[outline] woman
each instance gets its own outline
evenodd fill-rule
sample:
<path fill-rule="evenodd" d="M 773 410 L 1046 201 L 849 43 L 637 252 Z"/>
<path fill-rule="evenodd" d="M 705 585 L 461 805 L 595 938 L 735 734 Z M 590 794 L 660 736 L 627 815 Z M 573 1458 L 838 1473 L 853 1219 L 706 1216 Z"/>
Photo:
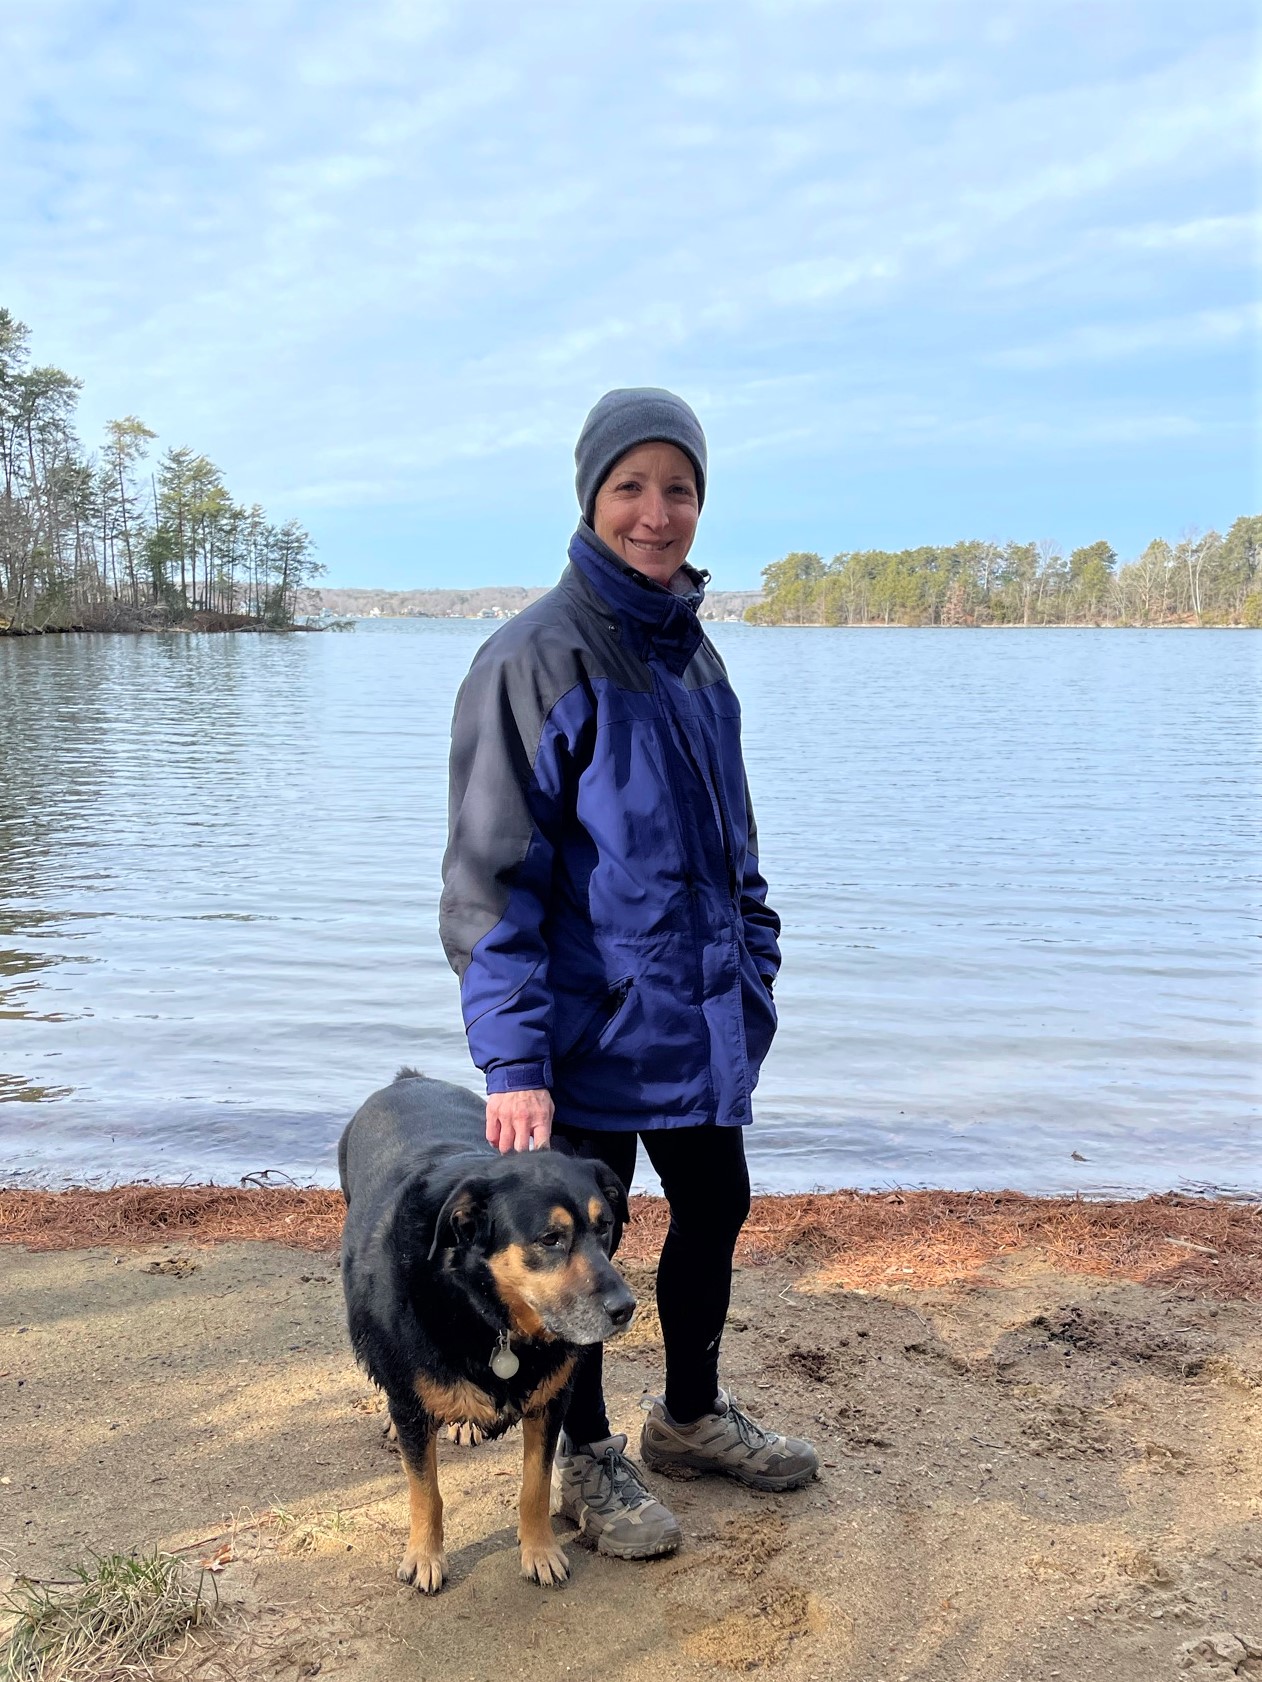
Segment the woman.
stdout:
<path fill-rule="evenodd" d="M 451 757 L 450 826 L 441 914 L 443 944 L 458 975 L 470 1051 L 487 1078 L 487 1138 L 503 1152 L 547 1145 L 602 1159 L 630 1186 L 639 1138 L 662 1182 L 672 1216 L 656 1279 L 667 1366 L 665 1395 L 651 1403 L 640 1450 L 651 1469 L 724 1472 L 756 1488 L 781 1491 L 808 1481 L 819 1466 L 814 1447 L 757 1425 L 718 1384 L 719 1345 L 730 1294 L 733 1247 L 750 1205 L 741 1127 L 777 1022 L 770 993 L 779 964 L 779 919 L 767 905 L 740 746 L 738 701 L 696 615 L 708 577 L 686 564 L 706 492 L 706 439 L 691 407 L 666 390 L 610 391 L 589 413 L 575 449 L 581 518 L 561 583 L 481 646 L 456 703 Z M 681 1541 L 677 1520 L 648 1490 L 605 1413 L 600 1346 L 584 1353 L 575 1381 L 558 1457 L 563 1510 L 606 1555 L 639 1559 L 673 1551 Z"/>

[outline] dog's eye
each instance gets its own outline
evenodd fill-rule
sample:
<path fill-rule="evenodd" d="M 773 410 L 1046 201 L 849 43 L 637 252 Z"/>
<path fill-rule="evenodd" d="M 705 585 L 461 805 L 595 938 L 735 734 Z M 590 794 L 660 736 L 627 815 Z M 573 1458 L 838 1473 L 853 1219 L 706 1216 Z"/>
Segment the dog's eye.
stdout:
<path fill-rule="evenodd" d="M 552 1231 L 542 1235 L 538 1242 L 545 1247 L 552 1249 L 563 1246 L 566 1241 L 566 1235 L 558 1231 Z"/>

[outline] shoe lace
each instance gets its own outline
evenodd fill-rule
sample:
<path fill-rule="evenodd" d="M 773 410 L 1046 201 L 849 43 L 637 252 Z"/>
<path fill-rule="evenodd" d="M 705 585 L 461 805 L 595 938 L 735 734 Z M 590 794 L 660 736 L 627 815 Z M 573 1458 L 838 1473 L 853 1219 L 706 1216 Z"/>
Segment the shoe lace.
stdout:
<path fill-rule="evenodd" d="M 598 1475 L 608 1483 L 608 1492 L 630 1508 L 635 1508 L 652 1498 L 637 1468 L 616 1446 L 611 1444 L 597 1458 Z"/>
<path fill-rule="evenodd" d="M 753 1451 L 761 1450 L 775 1440 L 775 1433 L 768 1432 L 739 1407 L 734 1399 L 729 1398 L 726 1416 L 734 1425 L 742 1444 Z"/>

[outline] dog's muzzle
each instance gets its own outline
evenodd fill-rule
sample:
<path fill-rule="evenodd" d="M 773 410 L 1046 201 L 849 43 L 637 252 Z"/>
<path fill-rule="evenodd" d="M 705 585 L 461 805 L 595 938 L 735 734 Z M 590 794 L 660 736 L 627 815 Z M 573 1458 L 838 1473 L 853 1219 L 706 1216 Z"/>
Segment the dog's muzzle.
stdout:
<path fill-rule="evenodd" d="M 594 1288 L 564 1305 L 557 1305 L 542 1315 L 549 1330 L 566 1341 L 578 1344 L 592 1344 L 602 1342 L 619 1334 L 631 1324 L 637 1305 L 636 1298 L 620 1275 L 607 1265 L 593 1282 Z"/>

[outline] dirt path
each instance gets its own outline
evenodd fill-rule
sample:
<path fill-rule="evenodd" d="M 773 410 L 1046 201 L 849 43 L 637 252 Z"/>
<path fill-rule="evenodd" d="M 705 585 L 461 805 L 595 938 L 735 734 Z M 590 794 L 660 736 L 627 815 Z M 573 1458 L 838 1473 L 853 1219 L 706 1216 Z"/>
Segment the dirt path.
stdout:
<path fill-rule="evenodd" d="M 1179 1286 L 1148 1287 L 1057 1273 L 1033 1250 L 991 1262 L 985 1284 L 856 1291 L 780 1262 L 739 1271 L 724 1370 L 751 1411 L 817 1440 L 827 1461 L 820 1482 L 794 1495 L 766 1498 L 712 1479 L 657 1485 L 682 1518 L 687 1544 L 675 1561 L 615 1564 L 571 1546 L 574 1579 L 563 1592 L 541 1592 L 518 1579 L 513 1529 L 520 1435 L 474 1450 L 442 1447 L 452 1585 L 431 1602 L 394 1582 L 407 1514 L 399 1463 L 381 1443 L 379 1400 L 348 1357 L 335 1259 L 270 1243 L 33 1252 L 7 1245 L 0 1259 L 0 1564 L 54 1578 L 89 1551 L 197 1543 L 190 1557 L 235 1554 L 218 1578 L 227 1615 L 168 1671 L 183 1677 L 405 1679 L 629 1682 L 768 1667 L 787 1682 L 1088 1682 L 1206 1682 L 1262 1675 L 1262 1309 Z M 609 1358 L 615 1427 L 638 1433 L 640 1396 L 660 1384 L 660 1351 L 651 1307 Z M 632 1280 L 651 1303 L 651 1273 L 634 1263 Z"/>

